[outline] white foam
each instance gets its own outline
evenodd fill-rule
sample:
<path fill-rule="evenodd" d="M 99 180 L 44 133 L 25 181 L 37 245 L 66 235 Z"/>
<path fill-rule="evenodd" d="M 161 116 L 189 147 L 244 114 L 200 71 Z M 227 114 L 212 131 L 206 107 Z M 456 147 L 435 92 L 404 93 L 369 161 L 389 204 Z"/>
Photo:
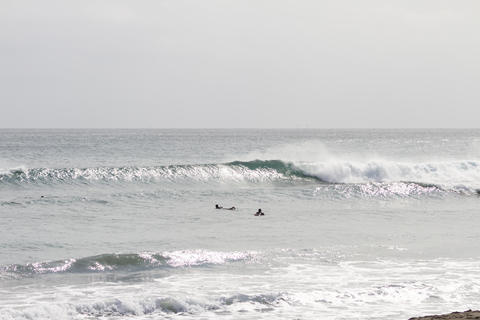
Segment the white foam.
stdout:
<path fill-rule="evenodd" d="M 262 152 L 251 152 L 244 157 L 244 161 L 255 160 L 271 160 L 276 159 L 292 163 L 300 169 L 325 181 L 335 183 L 395 182 L 404 181 L 438 184 L 448 186 L 466 186 L 474 188 L 480 187 L 480 159 L 446 159 L 440 160 L 436 159 L 419 161 L 391 159 L 377 155 L 367 154 L 359 152 L 352 154 L 335 154 L 329 151 L 325 145 L 318 141 L 308 141 L 297 144 L 289 144 L 267 149 Z"/>
<path fill-rule="evenodd" d="M 241 261 L 254 259 L 256 252 L 252 251 L 240 252 L 224 252 L 212 251 L 197 249 L 199 250 L 187 250 L 167 252 L 162 253 L 163 256 L 168 259 L 168 264 L 175 267 L 188 266 L 193 266 L 207 264 L 224 264 L 228 262 Z"/>
<path fill-rule="evenodd" d="M 296 162 L 296 166 L 308 173 L 316 176 L 325 181 L 331 182 L 352 183 L 379 182 L 387 182 L 410 181 L 437 184 L 449 186 L 462 185 L 466 185 L 472 187 L 480 186 L 480 161 L 476 160 L 452 161 L 413 163 L 392 161 L 386 160 L 350 161 L 340 159 L 323 162 Z"/>
<path fill-rule="evenodd" d="M 259 266 L 252 269 L 189 269 L 189 274 L 181 273 L 144 282 L 94 283 L 77 286 L 59 285 L 51 287 L 23 288 L 18 287 L 9 292 L 0 289 L 0 297 L 5 298 L 0 303 L 0 319 L 88 319 L 94 317 L 110 317 L 144 319 L 166 316 L 184 319 L 213 318 L 221 314 L 235 318 L 256 319 L 268 319 L 300 316 L 304 319 L 335 319 L 339 318 L 402 320 L 418 315 L 480 307 L 480 262 L 472 260 L 459 261 L 438 259 L 402 261 L 386 260 L 364 261 L 339 260 L 335 263 L 326 263 L 321 259 L 313 259 L 317 254 L 304 256 L 302 252 L 297 255 L 289 251 L 285 251 L 286 256 L 278 256 L 269 261 L 267 270 Z M 227 257 L 236 258 L 237 254 L 189 253 L 171 252 L 172 257 L 180 256 L 181 263 L 195 263 L 200 260 L 221 261 Z"/>
<path fill-rule="evenodd" d="M 278 256 L 259 269 L 190 269 L 188 274 L 182 273 L 143 282 L 92 283 L 76 286 L 63 285 L 15 288 L 10 291 L 0 290 L 0 319 L 88 319 L 97 317 L 139 319 L 148 319 L 167 316 L 184 319 L 213 318 L 221 314 L 235 318 L 256 319 L 283 318 L 286 314 L 305 319 L 328 319 L 341 318 L 398 320 L 429 313 L 438 313 L 480 307 L 480 262 L 472 260 L 459 261 L 438 259 L 434 260 L 402 261 L 386 260 L 364 261 L 339 260 L 335 263 L 325 263 L 311 256 L 303 257 L 303 253 L 292 256 L 290 251 L 285 251 L 287 256 Z M 172 256 L 188 256 L 192 253 L 173 252 Z"/>

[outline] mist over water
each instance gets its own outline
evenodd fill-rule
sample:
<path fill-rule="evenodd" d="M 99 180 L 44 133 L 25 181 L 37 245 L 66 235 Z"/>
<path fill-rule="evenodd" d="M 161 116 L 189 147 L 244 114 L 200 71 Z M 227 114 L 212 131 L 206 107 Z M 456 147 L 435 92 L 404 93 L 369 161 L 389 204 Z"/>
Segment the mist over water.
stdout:
<path fill-rule="evenodd" d="M 277 317 L 343 319 L 402 319 L 423 314 L 479 308 L 480 288 L 478 231 L 480 198 L 480 130 L 0 130 L 0 319 L 88 319 L 100 317 L 146 319 L 216 317 L 254 319 Z M 236 211 L 214 210 L 214 204 L 237 207 Z M 266 213 L 263 217 L 252 216 L 259 207 Z"/>

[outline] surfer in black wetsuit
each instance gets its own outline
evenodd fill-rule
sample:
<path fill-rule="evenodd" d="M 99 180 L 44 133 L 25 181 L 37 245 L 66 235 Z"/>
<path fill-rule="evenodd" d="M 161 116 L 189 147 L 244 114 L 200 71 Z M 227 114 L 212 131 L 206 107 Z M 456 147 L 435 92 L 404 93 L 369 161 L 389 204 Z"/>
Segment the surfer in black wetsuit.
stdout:
<path fill-rule="evenodd" d="M 215 209 L 231 210 L 236 210 L 236 208 L 237 207 L 233 206 L 229 208 L 223 208 L 223 207 L 218 205 L 217 203 L 215 206 Z"/>
<path fill-rule="evenodd" d="M 258 216 L 264 216 L 264 211 L 263 213 L 261 209 L 257 209 L 259 210 L 253 215 Z"/>

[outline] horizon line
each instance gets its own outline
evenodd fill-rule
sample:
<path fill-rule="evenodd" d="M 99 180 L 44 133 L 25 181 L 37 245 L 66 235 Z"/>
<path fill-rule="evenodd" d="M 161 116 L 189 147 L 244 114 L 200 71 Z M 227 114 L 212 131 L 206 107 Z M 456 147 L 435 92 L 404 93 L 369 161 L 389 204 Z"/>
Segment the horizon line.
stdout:
<path fill-rule="evenodd" d="M 0 127 L 0 130 L 478 130 L 480 127 L 323 127 L 325 128 L 319 127 Z"/>

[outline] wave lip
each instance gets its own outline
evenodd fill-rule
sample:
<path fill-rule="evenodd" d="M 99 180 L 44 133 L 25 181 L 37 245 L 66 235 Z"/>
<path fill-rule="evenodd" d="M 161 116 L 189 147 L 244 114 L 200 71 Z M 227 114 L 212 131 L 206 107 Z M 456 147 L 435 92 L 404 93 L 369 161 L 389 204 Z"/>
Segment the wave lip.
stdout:
<path fill-rule="evenodd" d="M 255 160 L 251 161 L 233 161 L 226 164 L 232 166 L 237 166 L 247 168 L 251 170 L 272 170 L 277 173 L 285 177 L 301 179 L 310 179 L 315 180 L 321 182 L 327 182 L 320 177 L 314 174 L 311 174 L 297 166 L 291 162 L 285 162 L 281 160 Z"/>
<path fill-rule="evenodd" d="M 221 252 L 202 250 L 186 250 L 182 251 L 177 251 L 158 253 L 150 253 L 146 252 L 137 254 L 136 253 L 126 254 L 104 254 L 76 259 L 72 258 L 71 259 L 43 262 L 39 262 L 22 265 L 18 264 L 8 265 L 0 268 L 0 275 L 12 275 L 29 276 L 37 274 L 62 273 L 83 273 L 117 271 L 136 271 L 153 269 L 158 268 L 174 268 L 221 264 L 231 262 L 252 260 L 256 254 L 255 252 Z"/>

